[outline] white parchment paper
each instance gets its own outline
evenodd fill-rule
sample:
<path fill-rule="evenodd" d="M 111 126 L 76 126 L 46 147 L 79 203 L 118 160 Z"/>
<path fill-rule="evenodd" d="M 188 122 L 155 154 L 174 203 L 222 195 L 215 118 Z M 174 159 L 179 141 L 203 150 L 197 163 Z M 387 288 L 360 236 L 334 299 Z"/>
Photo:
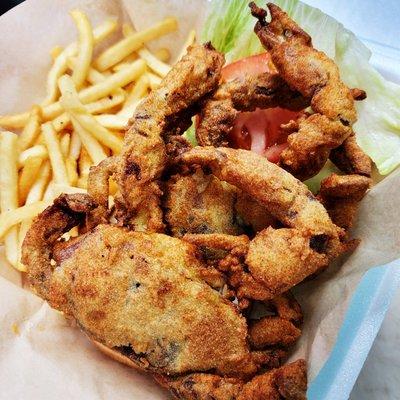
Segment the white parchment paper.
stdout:
<path fill-rule="evenodd" d="M 0 399 L 7 399 L 163 399 L 169 396 L 149 378 L 109 359 L 96 349 L 78 329 L 32 294 L 23 289 L 20 275 L 4 262 L 4 254 L 0 254 Z M 49 51 L 54 45 L 65 45 L 75 38 L 76 32 L 67 11 L 77 7 L 87 12 L 94 26 L 109 16 L 121 19 L 131 18 L 139 30 L 168 15 L 176 15 L 181 23 L 179 32 L 169 35 L 154 47 L 166 46 L 171 49 L 173 56 L 177 54 L 189 29 L 199 28 L 204 17 L 207 0 L 200 1 L 110 0 L 29 0 L 0 18 L 0 114 L 24 111 L 32 104 L 44 98 L 46 75 L 51 63 Z M 370 267 L 387 262 L 400 256 L 400 172 L 397 171 L 373 188 L 363 200 L 354 236 L 363 240 L 354 253 L 337 265 L 332 267 L 317 279 L 302 285 L 296 292 L 306 315 L 303 336 L 293 357 L 304 356 L 308 359 L 311 378 L 316 375 L 326 359 L 334 343 L 346 309 L 356 286 L 362 276 Z"/>

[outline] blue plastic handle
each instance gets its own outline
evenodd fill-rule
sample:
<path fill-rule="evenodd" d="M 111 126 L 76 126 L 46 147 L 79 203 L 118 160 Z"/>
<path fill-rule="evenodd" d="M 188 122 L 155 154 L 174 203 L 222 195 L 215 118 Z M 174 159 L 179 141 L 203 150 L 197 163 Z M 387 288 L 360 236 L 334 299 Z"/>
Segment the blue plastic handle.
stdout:
<path fill-rule="evenodd" d="M 328 359 L 319 373 L 310 386 L 307 394 L 309 400 L 347 400 L 370 350 L 383 321 L 384 317 L 395 294 L 400 285 L 400 258 L 385 265 L 373 268 L 366 273 L 359 284 L 351 301 L 334 347 Z"/>

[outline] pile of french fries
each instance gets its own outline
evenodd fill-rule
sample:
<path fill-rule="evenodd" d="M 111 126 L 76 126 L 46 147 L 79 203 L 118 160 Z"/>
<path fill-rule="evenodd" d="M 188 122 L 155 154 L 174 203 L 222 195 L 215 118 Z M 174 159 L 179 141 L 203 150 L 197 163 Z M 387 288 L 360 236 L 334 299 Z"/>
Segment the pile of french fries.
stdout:
<path fill-rule="evenodd" d="M 87 15 L 79 10 L 73 10 L 70 14 L 76 26 L 78 39 L 64 48 L 57 46 L 50 51 L 53 62 L 46 81 L 47 96 L 39 105 L 33 105 L 29 111 L 20 114 L 0 116 L 0 151 L 0 240 L 4 245 L 6 257 L 10 264 L 22 272 L 26 268 L 21 262 L 21 248 L 23 240 L 34 218 L 60 194 L 86 192 L 89 169 L 107 157 L 120 153 L 124 134 L 128 121 L 141 99 L 157 86 L 170 69 L 168 49 L 162 48 L 152 53 L 146 47 L 146 43 L 176 30 L 177 22 L 175 18 L 167 18 L 145 30 L 136 32 L 129 24 L 118 25 L 116 20 L 108 20 L 93 29 Z M 96 46 L 101 43 L 120 28 L 123 37 L 96 55 Z M 189 35 L 177 60 L 184 55 L 188 46 L 195 41 L 194 30 Z"/>

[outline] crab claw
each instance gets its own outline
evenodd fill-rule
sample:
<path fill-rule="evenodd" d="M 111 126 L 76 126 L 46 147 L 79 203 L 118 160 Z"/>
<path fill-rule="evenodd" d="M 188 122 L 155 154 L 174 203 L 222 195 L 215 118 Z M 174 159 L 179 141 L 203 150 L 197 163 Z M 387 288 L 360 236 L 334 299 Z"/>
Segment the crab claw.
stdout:
<path fill-rule="evenodd" d="M 56 199 L 52 205 L 47 208 L 36 218 L 26 236 L 22 248 L 22 262 L 29 266 L 28 271 L 28 278 L 34 288 L 41 297 L 47 299 L 47 292 L 49 279 L 53 271 L 53 267 L 51 263 L 53 246 L 64 233 L 85 220 L 87 214 L 97 206 L 89 195 L 83 194 L 62 194 Z"/>
<path fill-rule="evenodd" d="M 266 49 L 270 50 L 274 47 L 284 42 L 291 42 L 295 41 L 307 46 L 311 46 L 311 37 L 294 22 L 289 16 L 273 3 L 266 3 L 271 15 L 271 22 L 266 22 L 267 11 L 259 7 L 252 1 L 249 5 L 252 15 L 258 19 L 254 29 L 255 33 L 259 36 L 260 40 Z"/>

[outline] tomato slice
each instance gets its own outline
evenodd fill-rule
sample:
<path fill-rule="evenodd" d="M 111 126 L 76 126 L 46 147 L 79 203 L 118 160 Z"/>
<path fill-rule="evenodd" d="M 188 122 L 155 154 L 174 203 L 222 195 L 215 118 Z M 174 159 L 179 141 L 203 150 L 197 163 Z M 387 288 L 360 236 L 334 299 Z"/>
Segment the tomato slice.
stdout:
<path fill-rule="evenodd" d="M 232 147 L 250 150 L 267 157 L 269 161 L 277 163 L 281 152 L 287 147 L 287 134 L 281 129 L 281 125 L 298 118 L 299 113 L 277 107 L 263 110 L 257 109 L 253 112 L 243 112 L 239 114 L 234 123 L 233 129 L 230 133 L 229 144 Z"/>
<path fill-rule="evenodd" d="M 297 119 L 300 113 L 277 107 L 263 110 L 257 109 L 253 112 L 243 112 L 239 114 L 235 121 L 229 138 L 230 146 L 236 148 L 241 148 L 251 150 L 266 157 L 270 161 L 275 163 L 279 162 L 280 153 L 287 147 L 287 136 L 280 127 L 281 125 L 289 122 L 290 120 Z M 246 75 L 257 75 L 264 72 L 277 72 L 268 53 L 264 53 L 257 55 L 248 57 L 237 61 L 224 67 L 222 71 L 222 78 L 227 81 Z"/>
<path fill-rule="evenodd" d="M 264 72 L 276 72 L 276 69 L 272 61 L 270 54 L 268 52 L 256 55 L 247 57 L 227 65 L 222 69 L 222 78 L 227 81 L 242 77 L 244 74 L 249 75 L 258 75 Z"/>

